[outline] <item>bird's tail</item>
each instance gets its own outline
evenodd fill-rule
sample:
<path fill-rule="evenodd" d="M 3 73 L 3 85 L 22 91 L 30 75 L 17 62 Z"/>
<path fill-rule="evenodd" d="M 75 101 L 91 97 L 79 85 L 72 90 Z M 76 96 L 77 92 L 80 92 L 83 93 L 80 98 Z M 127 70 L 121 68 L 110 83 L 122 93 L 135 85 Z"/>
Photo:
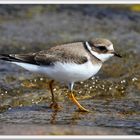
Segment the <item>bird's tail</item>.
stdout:
<path fill-rule="evenodd" d="M 0 60 L 3 60 L 13 62 L 28 63 L 33 64 L 37 64 L 36 60 L 34 58 L 35 54 L 0 54 Z"/>
<path fill-rule="evenodd" d="M 8 54 L 0 54 L 0 58 L 1 60 L 10 61 L 17 61 L 17 58 L 14 57 L 14 55 Z"/>

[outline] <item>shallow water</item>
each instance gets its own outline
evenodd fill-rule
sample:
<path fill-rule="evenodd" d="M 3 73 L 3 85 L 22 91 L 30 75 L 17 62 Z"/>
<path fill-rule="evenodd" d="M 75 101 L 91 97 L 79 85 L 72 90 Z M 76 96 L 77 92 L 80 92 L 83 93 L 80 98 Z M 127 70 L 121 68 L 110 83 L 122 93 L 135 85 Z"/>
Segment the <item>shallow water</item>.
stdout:
<path fill-rule="evenodd" d="M 123 56 L 122 59 L 116 58 L 115 57 L 105 63 L 100 71 L 95 77 L 83 82 L 76 83 L 74 89 L 74 93 L 80 103 L 91 111 L 90 113 L 81 113 L 76 111 L 76 107 L 69 101 L 67 95 L 68 91 L 65 86 L 55 82 L 54 89 L 55 95 L 57 100 L 62 107 L 62 111 L 55 111 L 50 109 L 49 107 L 51 99 L 48 87 L 49 79 L 43 75 L 35 74 L 29 72 L 19 67 L 0 60 L 0 121 L 1 125 L 0 132 L 1 135 L 8 134 L 48 134 L 52 135 L 79 134 L 100 134 L 140 134 L 140 65 L 139 61 L 140 57 L 140 46 L 139 48 L 140 40 L 139 38 L 140 34 L 139 26 L 140 20 L 140 13 L 132 11 L 126 5 L 126 9 L 122 8 L 121 6 L 113 9 L 112 6 L 88 6 L 71 5 L 37 6 L 9 6 L 9 8 L 0 5 L 0 12 L 6 13 L 1 16 L 0 29 L 0 53 L 22 53 L 32 51 L 32 52 L 48 48 L 54 45 L 75 40 L 85 40 L 94 37 L 105 37 L 110 39 L 114 44 L 115 49 Z M 7 12 L 10 8 L 11 13 Z M 30 131 L 26 130 L 30 127 Z M 62 128 L 60 132 L 60 127 Z"/>

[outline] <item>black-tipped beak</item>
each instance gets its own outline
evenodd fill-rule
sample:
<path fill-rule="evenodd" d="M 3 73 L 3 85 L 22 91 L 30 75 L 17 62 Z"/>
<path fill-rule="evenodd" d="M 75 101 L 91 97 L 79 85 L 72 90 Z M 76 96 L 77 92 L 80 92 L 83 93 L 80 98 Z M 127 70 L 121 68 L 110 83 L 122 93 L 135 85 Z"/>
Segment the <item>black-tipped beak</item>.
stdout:
<path fill-rule="evenodd" d="M 115 52 L 114 53 L 113 52 L 114 56 L 122 58 L 120 57 L 123 57 L 119 54 Z"/>

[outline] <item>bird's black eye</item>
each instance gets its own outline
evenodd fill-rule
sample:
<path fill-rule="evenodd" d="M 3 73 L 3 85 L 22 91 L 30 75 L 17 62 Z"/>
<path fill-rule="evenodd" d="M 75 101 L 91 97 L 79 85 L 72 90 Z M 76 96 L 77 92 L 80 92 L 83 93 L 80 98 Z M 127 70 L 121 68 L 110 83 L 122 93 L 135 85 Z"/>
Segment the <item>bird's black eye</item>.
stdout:
<path fill-rule="evenodd" d="M 99 46 L 97 48 L 101 51 L 105 51 L 103 52 L 107 51 L 106 47 L 104 46 Z"/>

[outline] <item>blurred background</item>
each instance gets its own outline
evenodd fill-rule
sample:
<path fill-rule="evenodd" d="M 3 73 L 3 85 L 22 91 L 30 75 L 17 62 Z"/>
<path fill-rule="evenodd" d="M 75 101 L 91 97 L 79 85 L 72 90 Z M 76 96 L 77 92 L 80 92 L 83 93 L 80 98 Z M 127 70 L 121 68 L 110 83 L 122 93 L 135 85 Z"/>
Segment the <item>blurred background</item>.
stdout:
<path fill-rule="evenodd" d="M 92 135 L 99 134 L 140 134 L 140 54 L 140 5 L 94 5 L 78 5 L 74 4 L 70 5 L 45 5 L 17 5 L 0 5 L 0 53 L 24 53 L 40 51 L 56 45 L 74 41 L 85 40 L 90 40 L 91 38 L 100 37 L 107 38 L 113 42 L 115 50 L 117 50 L 123 57 L 122 59 L 114 58 L 105 63 L 99 73 L 94 77 L 86 81 L 77 83 L 74 90 L 76 96 L 83 106 L 93 111 L 93 113 L 86 114 L 80 113 L 75 111 L 75 106 L 69 102 L 66 95 L 68 92 L 66 87 L 57 83 L 55 83 L 54 93 L 59 103 L 63 106 L 63 110 L 59 112 L 55 112 L 48 108 L 50 101 L 50 94 L 48 88 L 48 84 L 49 79 L 43 75 L 35 74 L 27 71 L 15 65 L 0 61 L 0 117 L 1 129 L 0 134 L 35 134 L 64 135 L 68 134 L 73 135 L 80 134 L 88 134 Z"/>

